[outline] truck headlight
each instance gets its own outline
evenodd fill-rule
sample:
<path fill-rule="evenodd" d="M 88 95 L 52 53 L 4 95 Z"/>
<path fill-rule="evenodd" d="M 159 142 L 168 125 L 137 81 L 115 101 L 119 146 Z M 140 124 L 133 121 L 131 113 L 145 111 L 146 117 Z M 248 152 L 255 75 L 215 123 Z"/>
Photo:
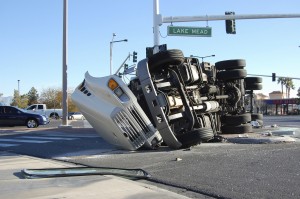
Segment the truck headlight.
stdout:
<path fill-rule="evenodd" d="M 127 95 L 115 80 L 111 78 L 108 83 L 108 87 L 112 90 L 119 99 L 124 102 L 127 101 L 129 101 L 129 97 Z"/>

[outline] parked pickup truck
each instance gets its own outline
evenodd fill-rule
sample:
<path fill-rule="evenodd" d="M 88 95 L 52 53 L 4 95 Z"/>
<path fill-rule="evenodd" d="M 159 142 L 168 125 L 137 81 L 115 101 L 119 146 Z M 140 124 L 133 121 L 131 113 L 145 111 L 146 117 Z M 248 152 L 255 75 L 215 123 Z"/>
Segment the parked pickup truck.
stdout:
<path fill-rule="evenodd" d="M 47 109 L 47 108 L 46 104 L 33 104 L 29 106 L 25 109 L 28 112 L 42 114 L 40 115 L 45 115 L 49 117 L 50 118 L 52 118 L 57 119 L 62 117 L 62 109 Z"/>

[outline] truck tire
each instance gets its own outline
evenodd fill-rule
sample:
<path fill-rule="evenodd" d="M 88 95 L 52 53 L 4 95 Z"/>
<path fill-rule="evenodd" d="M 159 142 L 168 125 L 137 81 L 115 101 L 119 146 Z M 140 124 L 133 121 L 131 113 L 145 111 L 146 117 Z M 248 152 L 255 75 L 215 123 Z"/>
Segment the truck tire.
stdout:
<path fill-rule="evenodd" d="M 223 71 L 219 71 L 217 74 L 217 78 L 225 81 L 229 80 L 242 79 L 246 77 L 247 75 L 247 71 L 243 69 L 232 69 L 234 70 Z"/>
<path fill-rule="evenodd" d="M 246 82 L 245 86 L 245 90 L 262 90 L 262 84 L 260 83 L 255 83 L 247 84 Z"/>
<path fill-rule="evenodd" d="M 38 123 L 36 119 L 31 118 L 26 121 L 26 126 L 29 128 L 37 128 L 39 126 Z"/>
<path fill-rule="evenodd" d="M 170 49 L 172 50 L 162 51 L 157 53 L 150 57 L 149 56 L 148 62 L 149 66 L 149 70 L 153 71 L 157 71 L 159 69 L 164 66 L 173 65 L 179 65 L 183 63 L 184 61 L 184 56 L 181 50 L 175 49 Z"/>
<path fill-rule="evenodd" d="M 56 113 L 51 113 L 50 116 L 50 118 L 55 119 L 59 119 L 59 115 Z"/>
<path fill-rule="evenodd" d="M 226 60 L 218 62 L 215 63 L 215 66 L 217 70 L 225 70 L 240 69 L 244 69 L 242 68 L 246 67 L 246 61 L 243 59 L 235 59 L 233 60 Z"/>
<path fill-rule="evenodd" d="M 188 148 L 195 145 L 199 144 L 202 142 L 206 142 L 213 138 L 214 137 L 213 130 L 210 128 L 200 128 L 188 132 L 184 134 L 177 137 L 177 138 L 182 144 L 181 148 Z"/>
<path fill-rule="evenodd" d="M 247 124 L 249 123 L 245 124 L 234 126 L 225 125 L 221 127 L 221 132 L 224 134 L 242 134 L 252 132 L 252 128 L 251 124 Z"/>
<path fill-rule="evenodd" d="M 246 114 L 236 115 L 226 115 L 221 118 L 222 123 L 228 125 L 239 125 L 245 123 L 247 123 L 251 121 L 251 114 L 249 113 L 244 113 Z"/>
<path fill-rule="evenodd" d="M 246 77 L 245 79 L 245 83 L 248 84 L 258 83 L 262 83 L 262 78 L 260 77 Z"/>

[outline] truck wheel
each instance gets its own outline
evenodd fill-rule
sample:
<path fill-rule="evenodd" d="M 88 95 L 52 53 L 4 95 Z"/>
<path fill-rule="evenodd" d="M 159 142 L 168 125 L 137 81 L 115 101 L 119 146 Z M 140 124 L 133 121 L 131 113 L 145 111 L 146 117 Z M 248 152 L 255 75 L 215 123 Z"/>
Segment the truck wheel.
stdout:
<path fill-rule="evenodd" d="M 262 90 L 262 84 L 260 83 L 255 83 L 247 84 L 246 82 L 245 86 L 245 90 Z"/>
<path fill-rule="evenodd" d="M 221 132 L 224 134 L 240 134 L 252 132 L 252 128 L 251 124 L 247 123 L 248 124 L 244 124 L 236 126 L 230 126 L 225 125 L 221 127 Z"/>
<path fill-rule="evenodd" d="M 217 78 L 225 81 L 230 80 L 238 79 L 242 79 L 246 77 L 247 75 L 247 71 L 243 69 L 235 69 L 233 70 L 223 71 L 219 71 L 217 74 Z"/>
<path fill-rule="evenodd" d="M 248 84 L 258 83 L 262 83 L 262 78 L 260 77 L 246 77 L 245 79 L 245 83 Z"/>
<path fill-rule="evenodd" d="M 239 115 L 226 115 L 221 118 L 222 123 L 228 125 L 239 125 L 245 123 L 247 123 L 251 121 L 251 114 L 247 113 Z"/>
<path fill-rule="evenodd" d="M 186 148 L 199 144 L 204 141 L 205 142 L 206 142 L 213 138 L 214 136 L 213 132 L 211 128 L 200 128 L 188 132 L 184 134 L 177 137 L 177 138 L 182 144 L 181 148 Z"/>
<path fill-rule="evenodd" d="M 36 120 L 31 118 L 32 119 L 28 119 L 26 122 L 27 127 L 30 128 L 37 128 L 38 126 L 38 124 Z"/>
<path fill-rule="evenodd" d="M 55 119 L 59 119 L 59 115 L 56 113 L 51 113 L 50 116 L 50 118 Z"/>
<path fill-rule="evenodd" d="M 218 62 L 215 63 L 215 66 L 217 70 L 225 70 L 240 69 L 244 69 L 242 68 L 246 67 L 246 61 L 243 59 L 235 59 L 233 60 L 226 60 Z"/>
<path fill-rule="evenodd" d="M 158 70 L 159 69 L 164 66 L 169 65 L 179 65 L 183 63 L 184 61 L 184 56 L 181 50 L 175 49 L 171 49 L 173 50 L 162 51 L 157 53 L 150 57 L 149 58 L 148 62 L 149 66 L 149 70 L 154 71 Z"/>

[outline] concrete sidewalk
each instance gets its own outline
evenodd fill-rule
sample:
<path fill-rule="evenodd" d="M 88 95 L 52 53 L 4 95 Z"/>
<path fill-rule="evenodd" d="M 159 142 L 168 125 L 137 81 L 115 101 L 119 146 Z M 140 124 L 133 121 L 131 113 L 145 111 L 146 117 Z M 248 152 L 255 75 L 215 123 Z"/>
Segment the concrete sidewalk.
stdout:
<path fill-rule="evenodd" d="M 66 198 L 79 199 L 86 198 L 91 199 L 95 198 L 116 199 L 145 199 L 149 198 L 172 199 L 183 199 L 187 197 L 168 191 L 159 188 L 154 186 L 137 182 L 114 176 L 102 175 L 51 178 L 30 179 L 26 179 L 21 175 L 21 170 L 26 169 L 60 168 L 74 167 L 75 165 L 52 160 L 43 159 L 4 152 L 0 152 L 0 198 L 4 199 L 8 198 L 12 199 L 16 198 L 31 199 Z"/>

